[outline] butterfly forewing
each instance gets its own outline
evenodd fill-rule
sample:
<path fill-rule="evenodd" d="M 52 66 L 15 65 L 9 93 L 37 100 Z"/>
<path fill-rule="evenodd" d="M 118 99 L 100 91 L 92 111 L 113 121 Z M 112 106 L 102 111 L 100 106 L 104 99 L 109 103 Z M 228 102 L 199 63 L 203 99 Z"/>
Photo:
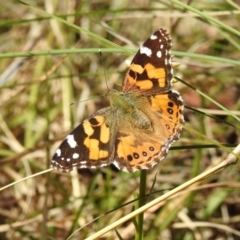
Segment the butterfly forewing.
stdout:
<path fill-rule="evenodd" d="M 170 89 L 173 72 L 172 73 L 171 55 L 171 51 L 172 41 L 170 36 L 165 29 L 159 29 L 152 34 L 142 45 L 133 59 L 122 86 L 122 92 L 131 91 L 135 91 L 140 92 L 143 94 L 151 94 L 163 92 L 166 92 Z"/>

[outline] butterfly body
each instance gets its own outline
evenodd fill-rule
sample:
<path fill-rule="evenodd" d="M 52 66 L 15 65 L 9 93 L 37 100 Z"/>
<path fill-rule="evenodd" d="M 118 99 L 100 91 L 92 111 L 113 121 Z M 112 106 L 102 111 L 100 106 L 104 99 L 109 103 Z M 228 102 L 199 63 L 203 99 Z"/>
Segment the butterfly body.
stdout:
<path fill-rule="evenodd" d="M 145 129 L 149 128 L 151 121 L 144 112 L 144 110 L 148 105 L 147 99 L 142 97 L 137 93 L 131 93 L 133 92 L 126 93 L 114 90 L 113 93 L 111 89 L 110 95 L 109 93 L 108 96 L 111 108 L 111 115 L 109 118 L 112 123 L 112 118 L 119 123 L 118 124 L 118 125 L 122 125 L 123 128 L 125 123 L 126 125 L 125 127 L 130 129 L 136 127 L 140 128 Z M 106 123 L 108 123 L 108 119 L 106 119 Z"/>
<path fill-rule="evenodd" d="M 171 39 L 165 29 L 159 29 L 145 42 L 133 59 L 122 86 L 122 91 L 110 90 L 105 94 L 111 106 L 99 110 L 82 123 L 69 134 L 56 151 L 51 162 L 53 168 L 65 172 L 72 170 L 74 168 L 94 168 L 100 166 L 105 166 L 113 162 L 120 169 L 124 171 L 131 172 L 138 170 L 151 168 L 166 156 L 169 148 L 174 141 L 178 139 L 182 129 L 183 119 L 183 104 L 180 94 L 171 88 L 172 70 L 170 49 L 171 47 Z"/>

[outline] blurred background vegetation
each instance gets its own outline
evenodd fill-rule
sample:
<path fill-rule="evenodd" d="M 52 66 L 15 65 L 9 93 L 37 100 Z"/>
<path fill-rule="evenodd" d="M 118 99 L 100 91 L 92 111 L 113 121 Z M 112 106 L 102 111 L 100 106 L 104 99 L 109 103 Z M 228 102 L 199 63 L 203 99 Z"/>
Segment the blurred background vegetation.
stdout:
<path fill-rule="evenodd" d="M 194 89 L 177 80 L 173 87 L 180 92 L 186 105 L 185 114 L 186 123 L 181 138 L 172 148 L 163 164 L 159 164 L 147 172 L 147 180 L 146 193 L 150 193 L 147 201 L 154 199 L 223 160 L 239 141 L 240 91 L 239 64 L 240 54 L 240 2 L 228 0 L 210 1 L 145 0 L 135 1 L 88 1 L 70 0 L 66 1 L 39 0 L 27 1 L 30 6 L 15 1 L 0 1 L 0 177 L 0 188 L 16 181 L 49 168 L 51 156 L 61 141 L 71 129 L 95 111 L 107 105 L 107 100 L 103 97 L 108 83 L 109 88 L 116 88 L 121 84 L 127 70 L 126 60 L 131 60 L 139 45 L 149 37 L 152 32 L 161 27 L 166 28 L 172 36 L 174 61 L 181 63 L 175 70 L 175 75 L 182 79 Z M 111 166 L 94 170 L 84 169 L 64 175 L 54 171 L 24 181 L 0 192 L 0 239 L 65 239 L 76 230 L 82 227 L 71 239 L 83 239 L 131 212 L 134 208 L 133 200 L 137 198 L 139 186 L 139 173 L 124 173 Z M 240 167 L 237 163 L 195 185 L 193 190 L 186 191 L 176 197 L 145 212 L 143 226 L 145 239 L 181 240 L 202 239 L 240 239 Z M 135 239 L 136 230 L 132 220 L 117 228 L 117 232 L 124 239 Z M 111 231 L 100 239 L 119 239 L 115 231 Z M 200 94 L 197 89 L 227 108 L 227 111 Z M 102 52 L 102 64 L 98 52 L 99 48 Z M 212 22 L 212 17 L 220 22 Z M 106 70 L 106 79 L 102 69 Z M 59 18 L 68 22 L 61 22 Z M 105 214 L 115 208 L 113 212 Z M 100 216 L 97 220 L 90 222 Z"/>

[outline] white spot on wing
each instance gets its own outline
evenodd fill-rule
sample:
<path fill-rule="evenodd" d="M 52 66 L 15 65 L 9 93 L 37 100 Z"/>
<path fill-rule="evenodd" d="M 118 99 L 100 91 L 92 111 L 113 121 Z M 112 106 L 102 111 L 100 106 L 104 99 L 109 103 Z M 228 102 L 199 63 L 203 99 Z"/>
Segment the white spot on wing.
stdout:
<path fill-rule="evenodd" d="M 145 54 L 150 57 L 152 54 L 151 48 L 150 50 L 148 47 L 141 46 L 140 48 L 140 52 L 141 54 Z"/>
<path fill-rule="evenodd" d="M 79 158 L 79 154 L 78 153 L 74 153 L 72 156 L 73 159 L 75 159 Z"/>
<path fill-rule="evenodd" d="M 120 169 L 119 165 L 117 161 L 114 161 L 113 164 L 119 169 Z"/>
<path fill-rule="evenodd" d="M 161 58 L 162 56 L 162 52 L 160 51 L 158 51 L 156 55 L 157 55 L 158 58 Z"/>
<path fill-rule="evenodd" d="M 61 151 L 62 150 L 58 149 L 56 151 L 57 156 L 60 157 L 61 155 Z"/>
<path fill-rule="evenodd" d="M 151 34 L 150 39 L 153 40 L 157 39 L 157 36 L 156 35 L 152 35 Z"/>
<path fill-rule="evenodd" d="M 104 163 L 99 166 L 103 167 L 109 165 Z"/>
<path fill-rule="evenodd" d="M 87 166 L 85 165 L 81 165 L 80 168 L 87 168 Z"/>
<path fill-rule="evenodd" d="M 67 137 L 67 141 L 69 145 L 71 148 L 75 148 L 77 145 L 76 141 L 74 140 L 74 136 L 72 135 L 68 135 Z"/>
<path fill-rule="evenodd" d="M 177 94 L 178 96 L 177 95 L 178 100 L 181 99 L 182 101 L 182 98 L 177 90 L 171 89 L 171 92 Z"/>

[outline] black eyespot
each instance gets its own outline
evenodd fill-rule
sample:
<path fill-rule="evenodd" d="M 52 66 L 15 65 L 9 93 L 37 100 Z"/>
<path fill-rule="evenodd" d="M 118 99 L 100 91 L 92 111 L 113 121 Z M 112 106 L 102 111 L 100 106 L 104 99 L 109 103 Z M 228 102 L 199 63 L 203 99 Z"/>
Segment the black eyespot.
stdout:
<path fill-rule="evenodd" d="M 154 151 L 154 147 L 149 147 L 150 152 L 151 151 Z"/>
<path fill-rule="evenodd" d="M 139 157 L 139 154 L 135 153 L 133 153 L 133 157 L 136 159 L 140 158 Z"/>
<path fill-rule="evenodd" d="M 147 156 L 147 154 L 144 150 L 142 153 L 143 156 Z"/>
<path fill-rule="evenodd" d="M 134 158 L 130 155 L 129 156 L 128 154 L 127 159 L 130 163 L 133 159 Z"/>
<path fill-rule="evenodd" d="M 169 114 L 173 114 L 173 112 L 172 108 L 167 108 L 167 110 Z"/>
<path fill-rule="evenodd" d="M 168 106 L 172 108 L 174 105 L 174 103 L 172 102 L 168 102 Z"/>

